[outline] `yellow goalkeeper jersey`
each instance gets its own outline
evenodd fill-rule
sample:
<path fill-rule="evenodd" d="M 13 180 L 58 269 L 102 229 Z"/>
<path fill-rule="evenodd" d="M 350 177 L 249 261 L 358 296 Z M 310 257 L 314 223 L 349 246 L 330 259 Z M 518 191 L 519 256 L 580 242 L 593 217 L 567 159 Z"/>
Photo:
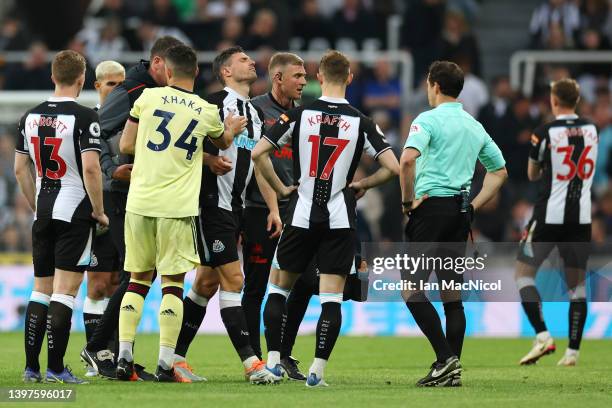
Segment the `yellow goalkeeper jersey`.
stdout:
<path fill-rule="evenodd" d="M 203 145 L 205 137 L 218 138 L 223 134 L 224 128 L 217 107 L 205 101 L 195 94 L 177 87 L 168 86 L 145 89 L 135 103 L 131 110 L 129 119 L 138 123 L 138 129 L 135 150 L 135 156 L 127 202 L 127 211 L 144 216 L 163 218 L 180 218 L 198 215 L 198 211 L 203 162 Z"/>

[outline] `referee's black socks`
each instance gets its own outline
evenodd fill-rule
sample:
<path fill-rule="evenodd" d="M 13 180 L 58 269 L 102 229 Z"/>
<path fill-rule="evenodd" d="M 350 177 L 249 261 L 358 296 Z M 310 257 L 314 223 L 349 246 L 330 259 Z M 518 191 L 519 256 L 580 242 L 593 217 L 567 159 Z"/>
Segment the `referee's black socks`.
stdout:
<path fill-rule="evenodd" d="M 47 325 L 47 316 L 50 300 L 50 296 L 40 292 L 32 291 L 26 311 L 25 320 L 25 344 L 26 366 L 34 371 L 40 371 L 39 357 Z"/>
<path fill-rule="evenodd" d="M 463 344 L 466 327 L 466 320 L 463 306 L 461 300 L 457 301 L 449 302 L 444 303 L 444 309 L 446 320 L 446 339 L 453 354 L 459 358 L 461 357 L 462 348 Z"/>
<path fill-rule="evenodd" d="M 194 292 L 192 287 L 183 301 L 183 320 L 181 329 L 177 343 L 175 353 L 177 358 L 185 358 L 187 352 L 191 343 L 196 335 L 206 314 L 206 310 L 209 299 Z"/>
<path fill-rule="evenodd" d="M 417 324 L 421 330 L 428 339 L 434 350 L 438 362 L 445 362 L 450 356 L 454 355 L 443 332 L 440 319 L 435 309 L 423 292 L 418 292 L 411 295 L 406 304 Z"/>

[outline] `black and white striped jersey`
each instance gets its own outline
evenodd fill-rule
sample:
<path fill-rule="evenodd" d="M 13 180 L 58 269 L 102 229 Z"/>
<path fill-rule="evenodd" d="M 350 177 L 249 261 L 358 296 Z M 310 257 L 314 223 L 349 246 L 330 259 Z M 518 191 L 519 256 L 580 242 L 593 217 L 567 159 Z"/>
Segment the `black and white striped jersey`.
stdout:
<path fill-rule="evenodd" d="M 264 137 L 279 150 L 285 143 L 290 142 L 293 150 L 293 169 L 294 183 L 299 186 L 297 192 L 291 199 L 288 207 L 287 224 L 303 228 L 322 227 L 332 229 L 355 228 L 355 193 L 347 187 L 352 180 L 364 150 L 375 158 L 390 147 L 384 138 L 382 132 L 374 122 L 349 104 L 345 99 L 322 97 L 313 103 L 292 109 L 281 116 Z"/>
<path fill-rule="evenodd" d="M 225 87 L 222 91 L 214 93 L 204 99 L 208 102 L 214 104 L 219 108 L 220 115 L 222 122 L 229 112 L 239 116 L 247 117 L 247 126 L 241 134 L 235 136 L 232 144 L 227 150 L 221 150 L 214 146 L 207 138 L 204 147 L 204 152 L 215 155 L 228 157 L 231 161 L 234 169 L 222 176 L 215 175 L 208 166 L 204 166 L 200 195 L 200 207 L 216 206 L 229 211 L 240 210 L 244 208 L 246 188 L 253 174 L 253 165 L 250 154 L 262 135 L 264 127 L 263 114 L 253 105 L 249 99 L 244 97 L 229 87 Z"/>
<path fill-rule="evenodd" d="M 534 218 L 546 224 L 591 224 L 591 188 L 596 164 L 598 144 L 598 133 L 594 124 L 575 115 L 561 115 L 551 122 L 543 125 L 536 129 L 532 136 L 532 147 L 530 153 L 530 159 L 536 161 L 542 166 L 543 172 L 541 180 L 539 196 L 534 211 Z"/>
<path fill-rule="evenodd" d="M 19 135 L 15 149 L 19 153 L 29 155 L 35 166 L 37 198 L 36 219 L 54 219 L 69 222 L 91 222 L 92 206 L 85 190 L 82 173 L 81 152 L 91 151 L 100 152 L 100 127 L 97 114 L 94 110 L 78 104 L 73 98 L 61 97 L 53 97 L 28 111 L 19 121 Z"/>

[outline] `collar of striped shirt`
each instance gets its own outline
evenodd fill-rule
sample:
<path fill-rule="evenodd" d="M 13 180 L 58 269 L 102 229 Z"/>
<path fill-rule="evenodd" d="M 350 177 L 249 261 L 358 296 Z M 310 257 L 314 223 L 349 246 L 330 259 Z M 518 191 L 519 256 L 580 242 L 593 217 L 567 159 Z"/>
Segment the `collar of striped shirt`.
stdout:
<path fill-rule="evenodd" d="M 74 101 L 77 99 L 70 97 L 60 97 L 52 96 L 48 98 L 48 102 L 61 102 Z"/>
<path fill-rule="evenodd" d="M 325 102 L 341 104 L 348 104 L 349 102 L 344 98 L 339 98 L 324 96 L 322 96 L 318 99 L 325 101 Z"/>
<path fill-rule="evenodd" d="M 247 97 L 245 97 L 233 89 L 227 86 L 223 88 L 225 89 L 224 90 L 230 94 L 231 94 L 237 98 L 238 99 L 243 101 L 247 101 L 250 99 Z"/>

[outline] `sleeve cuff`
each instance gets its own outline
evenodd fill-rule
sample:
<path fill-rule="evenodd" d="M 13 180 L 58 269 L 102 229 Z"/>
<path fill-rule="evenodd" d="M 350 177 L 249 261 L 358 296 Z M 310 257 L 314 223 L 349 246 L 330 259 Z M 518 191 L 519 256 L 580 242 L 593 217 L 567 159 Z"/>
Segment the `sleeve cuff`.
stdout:
<path fill-rule="evenodd" d="M 101 152 L 101 148 L 97 147 L 91 147 L 89 148 L 81 149 L 81 153 L 88 151 L 96 151 L 100 153 Z"/>
<path fill-rule="evenodd" d="M 392 146 L 388 146 L 384 148 L 378 152 L 374 155 L 374 159 L 376 159 L 377 160 L 380 155 L 384 152 L 392 148 L 390 147 Z"/>
<path fill-rule="evenodd" d="M 276 142 L 272 140 L 268 137 L 266 135 L 262 136 L 273 145 L 276 150 L 280 150 L 281 149 L 277 142 Z"/>
<path fill-rule="evenodd" d="M 139 122 L 139 118 L 135 117 L 131 115 L 129 115 L 128 118 L 131 121 L 137 123 Z"/>
<path fill-rule="evenodd" d="M 15 148 L 15 152 L 18 153 L 22 154 L 29 155 L 29 152 L 24 150 L 16 149 Z"/>

